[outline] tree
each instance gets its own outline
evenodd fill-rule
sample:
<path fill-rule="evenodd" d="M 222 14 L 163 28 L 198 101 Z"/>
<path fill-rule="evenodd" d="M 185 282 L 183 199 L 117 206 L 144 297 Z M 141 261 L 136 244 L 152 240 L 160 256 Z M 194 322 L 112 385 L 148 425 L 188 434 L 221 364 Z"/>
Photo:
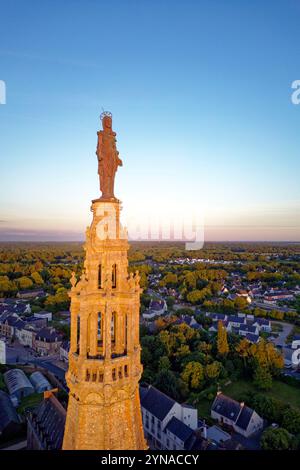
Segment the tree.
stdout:
<path fill-rule="evenodd" d="M 182 380 L 187 384 L 190 389 L 199 389 L 201 386 L 204 379 L 204 374 L 203 367 L 200 363 L 192 361 L 187 363 L 181 375 Z"/>
<path fill-rule="evenodd" d="M 175 298 L 171 296 L 169 296 L 166 298 L 166 302 L 169 309 L 172 309 L 174 305 L 175 301 Z"/>
<path fill-rule="evenodd" d="M 200 290 L 197 289 L 192 291 L 187 294 L 187 300 L 193 304 L 195 304 L 199 303 L 206 298 L 211 296 L 211 291 L 209 287 L 206 287 Z"/>
<path fill-rule="evenodd" d="M 221 370 L 221 364 L 217 361 L 215 361 L 210 364 L 207 364 L 205 368 L 205 373 L 208 379 L 213 379 L 217 378 L 220 374 Z"/>
<path fill-rule="evenodd" d="M 300 414 L 298 410 L 289 406 L 284 412 L 283 415 L 282 426 L 290 432 L 294 434 L 296 434 L 300 433 Z"/>
<path fill-rule="evenodd" d="M 234 305 L 237 310 L 240 311 L 244 310 L 247 306 L 248 304 L 247 300 L 243 297 L 237 297 L 234 301 Z"/>
<path fill-rule="evenodd" d="M 261 448 L 264 450 L 292 450 L 292 445 L 293 441 L 292 437 L 286 429 L 282 428 L 268 428 L 263 432 L 261 439 Z"/>
<path fill-rule="evenodd" d="M 6 294 L 10 294 L 10 295 L 14 294 L 17 290 L 17 287 L 14 281 L 10 281 L 8 277 L 6 276 L 1 276 L 0 279 L 0 297 L 1 297 Z"/>
<path fill-rule="evenodd" d="M 260 415 L 272 422 L 275 422 L 281 424 L 285 404 L 280 401 L 262 394 L 255 393 L 248 397 L 247 400 L 251 407 L 255 409 L 259 415 Z"/>
<path fill-rule="evenodd" d="M 22 290 L 30 289 L 33 285 L 33 282 L 29 277 L 23 276 L 19 278 L 18 277 L 17 281 L 19 288 Z"/>
<path fill-rule="evenodd" d="M 44 283 L 43 279 L 40 274 L 36 271 L 31 274 L 31 278 L 35 284 L 40 285 L 42 285 Z"/>
<path fill-rule="evenodd" d="M 255 371 L 254 373 L 253 380 L 255 385 L 261 390 L 262 390 L 266 391 L 271 389 L 272 387 L 272 377 L 267 367 L 263 366 L 258 366 Z"/>
<path fill-rule="evenodd" d="M 52 311 L 56 312 L 60 310 L 65 310 L 69 308 L 70 300 L 67 291 L 67 289 L 63 288 L 59 288 L 55 294 L 56 295 L 49 295 L 47 298 L 45 302 L 45 306 L 49 308 Z"/>
<path fill-rule="evenodd" d="M 174 373 L 169 370 L 163 370 L 158 373 L 154 382 L 154 386 L 158 388 L 161 391 L 165 393 L 169 396 L 170 396 L 176 400 L 179 398 L 178 385 L 176 378 L 174 374 Z"/>
<path fill-rule="evenodd" d="M 168 287 L 176 287 L 178 283 L 178 279 L 176 274 L 169 272 L 164 277 L 160 282 L 159 284 L 163 287 L 167 286 Z"/>
<path fill-rule="evenodd" d="M 225 356 L 229 351 L 229 347 L 227 339 L 227 332 L 225 327 L 221 321 L 219 321 L 218 324 L 217 346 L 217 349 L 220 356 Z"/>
<path fill-rule="evenodd" d="M 159 360 L 158 366 L 158 370 L 160 371 L 165 370 L 169 370 L 171 366 L 171 364 L 169 358 L 166 356 L 162 356 Z"/>

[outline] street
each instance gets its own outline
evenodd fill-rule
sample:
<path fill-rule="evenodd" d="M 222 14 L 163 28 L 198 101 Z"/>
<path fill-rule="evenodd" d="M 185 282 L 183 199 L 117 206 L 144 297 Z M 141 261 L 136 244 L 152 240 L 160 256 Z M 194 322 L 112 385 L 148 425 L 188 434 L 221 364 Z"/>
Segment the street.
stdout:
<path fill-rule="evenodd" d="M 284 347 L 286 344 L 286 338 L 288 337 L 292 330 L 294 325 L 289 323 L 283 322 L 273 322 L 281 325 L 283 329 L 281 332 L 278 332 L 278 337 L 273 341 L 276 346 L 279 346 Z"/>

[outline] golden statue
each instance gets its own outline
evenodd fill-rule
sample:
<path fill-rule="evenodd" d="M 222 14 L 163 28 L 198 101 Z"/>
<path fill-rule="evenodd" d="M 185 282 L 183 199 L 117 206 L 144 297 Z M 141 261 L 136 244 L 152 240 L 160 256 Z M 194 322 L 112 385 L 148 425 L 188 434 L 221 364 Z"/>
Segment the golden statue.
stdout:
<path fill-rule="evenodd" d="M 114 191 L 114 181 L 116 172 L 119 166 L 123 165 L 122 161 L 119 157 L 119 153 L 116 147 L 116 134 L 112 129 L 112 117 L 111 113 L 105 112 L 100 115 L 102 122 L 103 130 L 98 132 L 97 131 L 98 139 L 97 149 L 96 153 L 98 158 L 98 172 L 100 180 L 100 189 L 102 193 L 101 200 L 115 200 Z"/>

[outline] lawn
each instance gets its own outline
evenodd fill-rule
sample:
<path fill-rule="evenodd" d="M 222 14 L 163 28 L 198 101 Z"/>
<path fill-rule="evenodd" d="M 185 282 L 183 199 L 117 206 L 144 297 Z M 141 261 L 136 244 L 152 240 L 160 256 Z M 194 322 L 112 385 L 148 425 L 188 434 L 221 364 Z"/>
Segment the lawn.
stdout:
<path fill-rule="evenodd" d="M 34 408 L 42 401 L 43 397 L 43 393 L 35 393 L 23 398 L 17 410 L 19 412 L 17 413 L 23 414 L 26 409 L 29 408 Z"/>
<path fill-rule="evenodd" d="M 262 393 L 267 396 L 269 396 L 282 401 L 287 404 L 290 404 L 294 407 L 300 409 L 300 393 L 299 388 L 294 387 L 285 383 L 278 381 L 273 381 L 273 385 L 271 390 L 267 392 L 262 392 L 258 391 L 252 383 L 248 381 L 242 379 L 225 386 L 222 387 L 222 392 L 228 396 L 238 401 L 242 400 L 241 399 L 246 393 L 251 391 L 255 393 Z M 203 418 L 208 419 L 210 416 L 210 411 L 213 400 L 208 400 L 204 398 L 197 405 L 199 419 Z"/>
<path fill-rule="evenodd" d="M 232 383 L 225 388 L 224 388 L 223 392 L 227 395 L 237 400 L 239 400 L 241 396 L 250 391 L 258 393 L 262 393 L 267 396 L 269 396 L 282 401 L 287 404 L 288 403 L 300 410 L 300 397 L 299 388 L 294 387 L 285 383 L 278 381 L 273 381 L 273 385 L 271 390 L 267 392 L 259 392 L 254 386 L 251 382 L 244 380 L 239 380 L 239 381 Z"/>
<path fill-rule="evenodd" d="M 281 323 L 275 322 L 271 322 L 272 332 L 279 332 L 283 331 L 283 327 Z"/>

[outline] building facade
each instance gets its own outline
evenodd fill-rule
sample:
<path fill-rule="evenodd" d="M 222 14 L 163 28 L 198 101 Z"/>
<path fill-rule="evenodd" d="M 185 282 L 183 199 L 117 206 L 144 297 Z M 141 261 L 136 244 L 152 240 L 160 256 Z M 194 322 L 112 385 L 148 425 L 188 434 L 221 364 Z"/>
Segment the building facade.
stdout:
<path fill-rule="evenodd" d="M 194 431 L 198 428 L 198 414 L 197 409 L 185 404 L 180 404 L 157 389 L 152 386 L 146 387 L 141 387 L 141 402 L 144 432 L 151 449 L 170 450 L 186 450 L 191 448 L 196 439 Z"/>

